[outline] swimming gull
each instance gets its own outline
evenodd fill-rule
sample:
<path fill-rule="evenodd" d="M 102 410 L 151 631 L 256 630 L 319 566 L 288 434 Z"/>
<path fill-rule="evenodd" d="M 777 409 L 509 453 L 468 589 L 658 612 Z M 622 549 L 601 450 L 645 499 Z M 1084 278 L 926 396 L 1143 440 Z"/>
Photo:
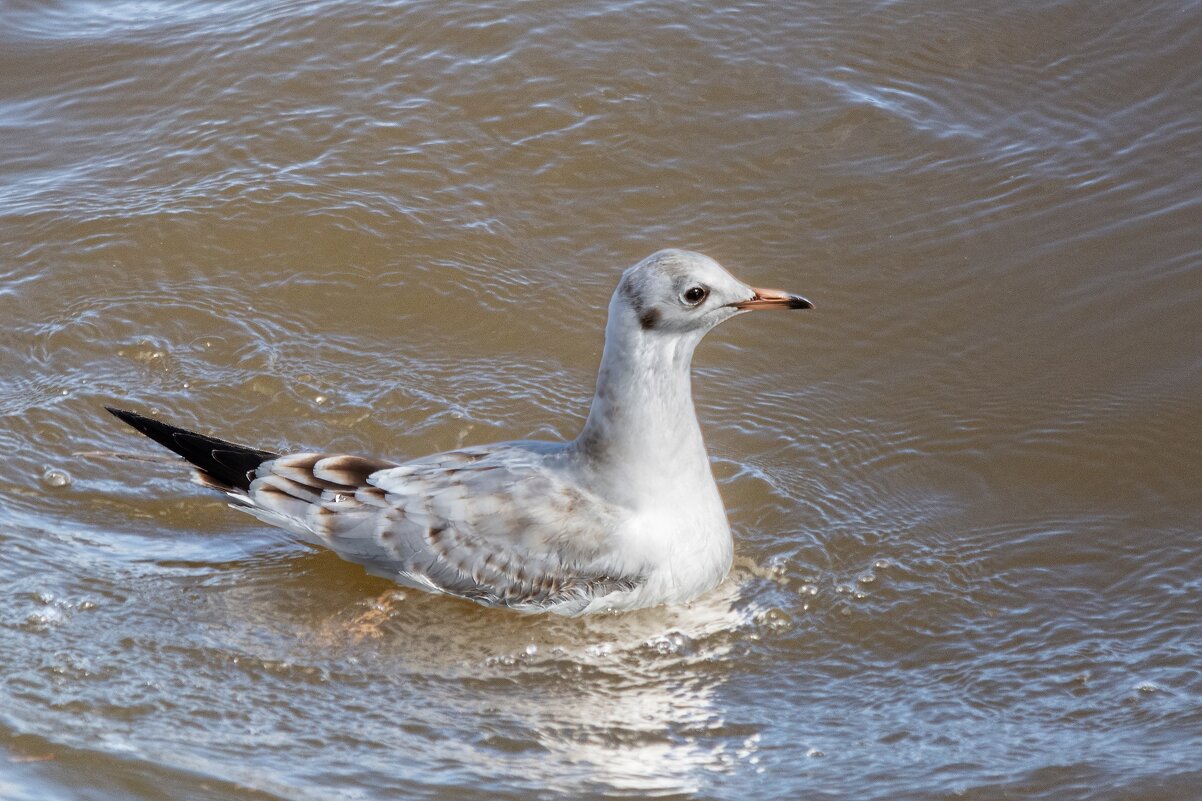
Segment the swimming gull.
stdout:
<path fill-rule="evenodd" d="M 778 290 L 756 289 L 737 280 L 713 259 L 695 252 L 664 249 L 624 271 L 609 306 L 603 353 L 591 408 L 581 433 L 570 442 L 517 441 L 463 448 L 402 462 L 333 453 L 276 454 L 198 434 L 128 411 L 107 407 L 112 414 L 193 464 L 200 482 L 227 493 L 234 507 L 403 585 L 471 600 L 485 606 L 570 615 L 688 602 L 716 586 L 731 567 L 733 545 L 727 518 L 712 472 L 692 402 L 690 368 L 694 349 L 708 331 L 729 318 L 753 310 L 813 308 L 807 299 Z"/>

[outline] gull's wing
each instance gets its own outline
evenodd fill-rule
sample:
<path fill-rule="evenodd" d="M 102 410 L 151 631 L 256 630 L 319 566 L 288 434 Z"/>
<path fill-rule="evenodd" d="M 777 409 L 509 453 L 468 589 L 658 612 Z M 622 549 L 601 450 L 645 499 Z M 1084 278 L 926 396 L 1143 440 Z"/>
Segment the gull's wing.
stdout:
<path fill-rule="evenodd" d="M 236 506 L 267 522 L 289 529 L 380 575 L 414 587 L 469 599 L 485 605 L 573 614 L 583 611 L 595 598 L 636 587 L 639 577 L 620 575 L 612 558 L 612 532 L 617 524 L 616 511 L 566 478 L 539 449 L 515 443 L 450 452 L 398 465 L 347 455 L 295 454 L 261 462 L 244 494 L 234 493 Z"/>
<path fill-rule="evenodd" d="M 636 587 L 642 579 L 618 563 L 611 534 L 618 525 L 618 512 L 571 481 L 564 471 L 563 446 L 545 443 L 511 443 L 445 453 L 401 464 L 354 456 L 308 453 L 282 456 L 193 432 L 129 411 L 106 407 L 113 415 L 193 464 L 201 484 L 227 492 L 235 507 L 329 549 L 374 573 L 418 588 L 463 597 L 485 605 L 570 614 L 582 612 L 594 599 Z"/>

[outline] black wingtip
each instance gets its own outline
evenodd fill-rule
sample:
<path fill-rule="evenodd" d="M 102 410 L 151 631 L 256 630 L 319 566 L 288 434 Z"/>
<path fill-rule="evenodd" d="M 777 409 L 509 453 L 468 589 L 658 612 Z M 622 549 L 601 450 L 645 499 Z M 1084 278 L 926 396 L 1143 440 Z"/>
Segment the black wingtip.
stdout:
<path fill-rule="evenodd" d="M 139 419 L 150 419 L 148 418 L 141 418 L 141 416 L 131 411 L 125 410 L 106 405 L 103 408 L 111 414 L 130 425 L 137 428 L 135 421 Z"/>
<path fill-rule="evenodd" d="M 182 457 L 216 483 L 223 486 L 245 490 L 249 488 L 252 472 L 264 461 L 275 458 L 278 454 L 249 447 L 192 432 L 131 411 L 105 405 L 106 410 L 139 432 Z"/>

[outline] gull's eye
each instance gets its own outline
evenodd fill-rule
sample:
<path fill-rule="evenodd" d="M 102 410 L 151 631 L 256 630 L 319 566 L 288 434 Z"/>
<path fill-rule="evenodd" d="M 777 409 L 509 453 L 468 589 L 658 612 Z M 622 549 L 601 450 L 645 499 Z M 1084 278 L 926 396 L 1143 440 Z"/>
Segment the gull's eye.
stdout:
<path fill-rule="evenodd" d="M 709 295 L 709 290 L 702 286 L 693 286 L 685 291 L 682 296 L 685 302 L 691 305 L 695 306 L 701 303 Z"/>

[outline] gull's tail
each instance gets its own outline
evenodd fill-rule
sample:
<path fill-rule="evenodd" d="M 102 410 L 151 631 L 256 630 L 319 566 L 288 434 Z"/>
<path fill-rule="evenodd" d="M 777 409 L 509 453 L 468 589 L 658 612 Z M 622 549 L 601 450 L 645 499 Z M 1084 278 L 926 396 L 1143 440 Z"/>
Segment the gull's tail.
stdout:
<path fill-rule="evenodd" d="M 277 458 L 278 454 L 248 447 L 182 429 L 136 413 L 106 406 L 106 410 L 141 433 L 184 458 L 198 470 L 204 483 L 218 489 L 248 491 L 255 470 L 262 462 Z"/>

